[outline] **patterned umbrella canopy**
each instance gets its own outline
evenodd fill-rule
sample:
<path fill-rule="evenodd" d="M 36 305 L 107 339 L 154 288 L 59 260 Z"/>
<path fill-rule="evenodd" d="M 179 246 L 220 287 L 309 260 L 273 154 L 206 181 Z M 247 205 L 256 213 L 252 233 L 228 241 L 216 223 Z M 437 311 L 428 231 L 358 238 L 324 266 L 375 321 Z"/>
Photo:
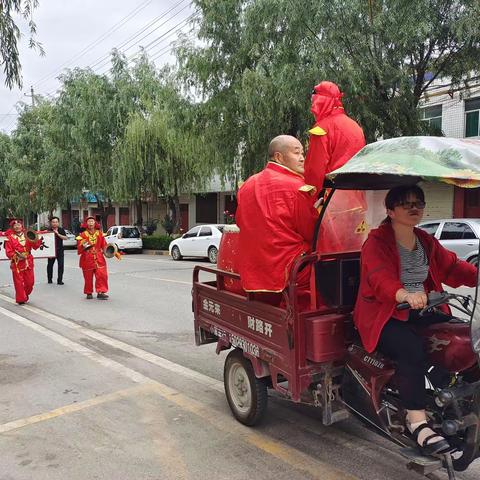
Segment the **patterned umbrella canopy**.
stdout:
<path fill-rule="evenodd" d="M 456 185 L 465 188 L 471 188 L 480 187 L 480 140 L 423 136 L 394 138 L 367 145 L 342 167 L 332 172 L 327 176 L 335 188 L 364 190 L 388 189 L 398 185 L 404 185 L 415 184 L 421 181 L 440 182 Z"/>

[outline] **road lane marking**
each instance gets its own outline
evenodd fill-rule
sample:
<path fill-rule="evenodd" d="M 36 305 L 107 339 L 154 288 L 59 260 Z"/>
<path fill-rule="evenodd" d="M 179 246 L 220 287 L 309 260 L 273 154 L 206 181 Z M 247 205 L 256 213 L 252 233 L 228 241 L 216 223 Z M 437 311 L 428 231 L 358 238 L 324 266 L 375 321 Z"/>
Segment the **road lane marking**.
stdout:
<path fill-rule="evenodd" d="M 96 352 L 82 345 L 72 341 L 65 337 L 34 322 L 13 312 L 2 307 L 0 307 L 0 313 L 14 320 L 23 325 L 36 331 L 58 343 L 114 371 L 128 378 L 136 383 L 144 383 L 152 381 L 149 378 L 131 369 L 120 363 L 103 356 Z"/>
<path fill-rule="evenodd" d="M 303 471 L 320 480 L 352 480 L 356 478 L 339 470 L 288 445 L 278 442 L 239 423 L 225 421 L 229 416 L 185 395 L 178 391 L 114 361 L 60 335 L 30 320 L 0 306 L 0 313 L 5 315 L 22 324 L 77 352 L 127 376 L 138 383 L 146 389 L 150 388 L 165 399 L 185 410 L 207 421 L 217 429 L 228 434 L 236 432 L 239 439 L 286 463 L 296 470 Z M 19 419 L 0 426 L 0 434 L 76 411 L 76 403 L 49 412 L 24 419 Z M 84 402 L 79 402 L 80 407 L 88 408 L 96 405 L 95 398 Z M 107 398 L 114 397 L 122 398 L 118 391 L 104 396 Z M 2 427 L 7 430 L 2 431 Z"/>
<path fill-rule="evenodd" d="M 86 327 L 81 326 L 73 321 L 68 320 L 51 313 L 30 305 L 23 305 L 22 308 L 55 322 L 68 328 L 79 332 L 83 335 L 92 338 L 110 346 L 130 354 L 136 357 L 172 372 L 194 380 L 215 390 L 224 393 L 224 388 L 223 383 L 213 378 L 195 371 L 154 354 L 128 344 Z M 10 303 L 15 304 L 14 300 L 0 293 L 0 298 L 5 300 Z"/>
<path fill-rule="evenodd" d="M 138 395 L 149 391 L 153 391 L 156 387 L 156 382 L 151 381 L 148 383 L 143 383 L 139 385 L 107 394 L 101 395 L 94 398 L 60 407 L 51 411 L 12 421 L 0 425 L 0 434 L 6 433 L 15 430 L 31 425 L 83 410 L 99 405 L 115 401 L 120 399 Z"/>
<path fill-rule="evenodd" d="M 319 480 L 354 480 L 356 477 L 337 469 L 322 461 L 286 444 L 276 441 L 264 434 L 258 432 L 237 422 L 226 422 L 227 415 L 214 409 L 171 388 L 158 383 L 154 389 L 163 397 L 183 409 L 203 419 L 219 430 L 229 434 L 280 460 L 296 470 L 304 472 Z"/>
<path fill-rule="evenodd" d="M 153 280 L 175 283 L 187 285 L 191 287 L 193 282 L 189 281 L 190 282 L 183 281 L 164 278 L 158 277 L 154 277 L 145 275 L 137 274 L 132 274 L 126 273 L 125 276 L 142 279 Z"/>

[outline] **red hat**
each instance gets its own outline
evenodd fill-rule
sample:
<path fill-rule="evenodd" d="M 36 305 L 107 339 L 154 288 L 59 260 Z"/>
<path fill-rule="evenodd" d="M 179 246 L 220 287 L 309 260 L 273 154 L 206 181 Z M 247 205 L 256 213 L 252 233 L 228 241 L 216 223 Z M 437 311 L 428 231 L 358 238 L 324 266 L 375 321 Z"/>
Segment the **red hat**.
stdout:
<path fill-rule="evenodd" d="M 101 228 L 100 225 L 93 216 L 89 216 L 87 217 L 86 217 L 80 227 L 80 228 L 85 229 L 87 229 L 87 222 L 89 219 L 93 219 L 95 221 L 95 225 L 94 228 L 98 230 L 102 229 Z"/>
<path fill-rule="evenodd" d="M 12 227 L 17 223 L 21 224 L 23 227 L 23 221 L 20 219 L 11 219 L 9 222 L 9 226 Z"/>

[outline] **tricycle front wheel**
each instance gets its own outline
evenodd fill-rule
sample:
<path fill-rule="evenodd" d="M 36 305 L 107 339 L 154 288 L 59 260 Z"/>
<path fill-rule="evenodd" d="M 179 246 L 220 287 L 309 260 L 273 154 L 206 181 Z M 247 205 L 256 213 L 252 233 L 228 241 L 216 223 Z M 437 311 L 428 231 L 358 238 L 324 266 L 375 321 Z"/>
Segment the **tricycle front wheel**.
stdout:
<path fill-rule="evenodd" d="M 224 369 L 224 383 L 227 400 L 231 410 L 236 419 L 245 425 L 252 426 L 260 422 L 266 412 L 267 404 L 267 385 L 263 380 L 256 377 L 251 363 L 243 354 L 242 350 L 234 349 L 226 358 Z"/>

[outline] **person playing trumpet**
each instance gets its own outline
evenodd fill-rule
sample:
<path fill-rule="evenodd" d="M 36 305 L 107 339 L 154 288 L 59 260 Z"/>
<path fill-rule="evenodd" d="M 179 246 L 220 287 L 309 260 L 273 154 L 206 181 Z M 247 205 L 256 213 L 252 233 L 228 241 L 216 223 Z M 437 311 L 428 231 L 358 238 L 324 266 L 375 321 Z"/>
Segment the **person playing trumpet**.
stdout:
<path fill-rule="evenodd" d="M 12 219 L 9 224 L 11 228 L 5 232 L 7 236 L 5 243 L 5 252 L 10 261 L 17 304 L 21 305 L 27 302 L 34 286 L 34 260 L 31 253 L 32 249 L 38 249 L 42 243 L 42 238 L 29 239 L 26 234 L 22 221 L 17 219 Z"/>
<path fill-rule="evenodd" d="M 108 274 L 106 261 L 104 253 L 107 246 L 105 238 L 100 229 L 100 225 L 96 221 L 94 217 L 88 217 L 82 227 L 86 229 L 76 237 L 77 241 L 77 252 L 80 256 L 79 265 L 83 272 L 84 280 L 84 291 L 87 299 L 93 299 L 93 279 L 95 276 L 95 288 L 98 299 L 105 300 L 109 298 L 108 293 Z"/>

